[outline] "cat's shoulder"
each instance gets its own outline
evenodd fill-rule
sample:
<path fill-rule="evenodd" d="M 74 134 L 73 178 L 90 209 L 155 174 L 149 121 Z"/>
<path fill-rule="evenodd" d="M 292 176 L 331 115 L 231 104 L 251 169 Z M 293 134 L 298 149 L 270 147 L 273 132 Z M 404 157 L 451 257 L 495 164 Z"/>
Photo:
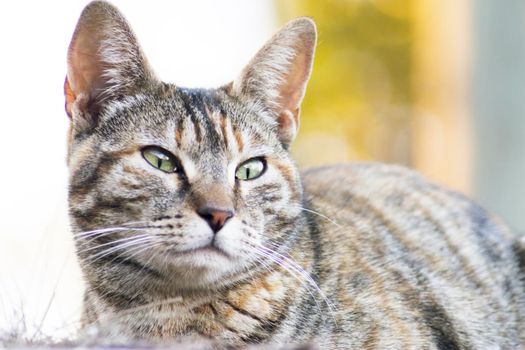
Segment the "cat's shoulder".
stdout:
<path fill-rule="evenodd" d="M 467 196 L 461 193 L 431 181 L 417 171 L 398 165 L 373 162 L 352 162 L 303 170 L 302 177 L 305 199 L 315 206 L 317 202 L 330 206 L 345 208 L 349 202 L 357 200 L 368 203 L 381 210 L 391 209 L 401 216 L 406 216 L 415 208 L 422 208 L 437 215 L 445 214 L 449 216 L 456 215 L 462 215 L 468 217 L 477 217 L 481 220 L 485 220 L 493 215 Z"/>
<path fill-rule="evenodd" d="M 357 188 L 374 188 L 381 189 L 385 192 L 394 187 L 397 188 L 405 186 L 411 187 L 416 186 L 437 186 L 427 180 L 419 173 L 406 167 L 398 165 L 375 162 L 350 162 L 326 166 L 309 168 L 302 171 L 302 177 L 303 183 L 307 192 L 312 191 L 316 192 L 328 190 L 340 190 L 344 188 L 348 189 Z"/>
<path fill-rule="evenodd" d="M 329 211 L 335 216 L 345 217 L 345 210 L 353 207 L 349 204 L 356 201 L 362 206 L 368 206 L 384 212 L 390 211 L 403 220 L 409 217 L 415 217 L 415 211 L 422 210 L 426 212 L 437 221 L 458 222 L 459 226 L 475 226 L 484 231 L 496 232 L 510 241 L 515 241 L 520 251 L 525 252 L 525 240 L 517 242 L 513 233 L 496 215 L 480 205 L 466 195 L 441 185 L 432 182 L 416 171 L 402 166 L 375 162 L 355 162 L 305 169 L 302 173 L 302 180 L 306 199 L 309 205 Z M 525 265 L 525 253 L 522 253 L 523 259 Z"/>

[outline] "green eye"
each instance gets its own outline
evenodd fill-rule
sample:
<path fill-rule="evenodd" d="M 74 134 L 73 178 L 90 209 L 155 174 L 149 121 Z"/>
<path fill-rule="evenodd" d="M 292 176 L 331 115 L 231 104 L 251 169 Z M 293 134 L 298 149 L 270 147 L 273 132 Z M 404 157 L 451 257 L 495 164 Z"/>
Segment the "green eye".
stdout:
<path fill-rule="evenodd" d="M 153 146 L 143 148 L 142 153 L 144 158 L 149 164 L 158 169 L 168 173 L 172 173 L 178 171 L 175 158 L 171 153 L 161 148 Z"/>
<path fill-rule="evenodd" d="M 260 158 L 253 158 L 241 164 L 237 169 L 235 175 L 237 179 L 242 180 L 251 180 L 256 178 L 262 175 L 266 168 L 265 162 Z"/>

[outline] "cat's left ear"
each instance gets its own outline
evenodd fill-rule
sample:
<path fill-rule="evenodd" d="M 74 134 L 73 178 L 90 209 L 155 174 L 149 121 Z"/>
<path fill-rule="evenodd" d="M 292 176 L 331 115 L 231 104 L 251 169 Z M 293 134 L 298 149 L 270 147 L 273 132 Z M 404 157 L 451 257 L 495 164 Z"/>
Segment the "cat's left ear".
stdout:
<path fill-rule="evenodd" d="M 144 55 L 132 30 L 123 15 L 110 3 L 103 1 L 93 1 L 86 6 L 80 17 L 70 44 L 67 57 L 68 69 L 64 88 L 66 100 L 66 112 L 73 121 L 73 125 L 77 128 L 93 127 L 96 123 L 98 118 L 98 113 L 106 103 L 128 95 L 132 95 L 142 88 L 149 86 L 157 81 Z"/>
<path fill-rule="evenodd" d="M 263 103 L 276 119 L 278 126 L 279 138 L 286 147 L 292 142 L 296 134 L 299 123 L 300 105 L 305 93 L 306 88 L 311 72 L 317 36 L 315 23 L 311 19 L 304 17 L 290 21 L 269 40 L 258 52 L 231 86 L 232 93 L 238 96 L 250 98 Z"/>

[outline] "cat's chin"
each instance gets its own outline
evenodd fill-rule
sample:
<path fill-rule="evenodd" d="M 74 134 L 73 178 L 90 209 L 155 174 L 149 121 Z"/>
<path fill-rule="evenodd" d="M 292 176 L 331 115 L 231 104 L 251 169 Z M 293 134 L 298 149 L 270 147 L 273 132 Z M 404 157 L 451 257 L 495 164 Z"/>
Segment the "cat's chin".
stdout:
<path fill-rule="evenodd" d="M 233 263 L 233 258 L 227 253 L 219 248 L 209 245 L 198 248 L 175 252 L 170 254 L 167 266 L 178 268 L 178 269 L 183 268 L 187 271 L 194 269 L 200 270 L 205 269 L 219 271 L 223 270 Z"/>
<path fill-rule="evenodd" d="M 196 289 L 209 289 L 215 287 L 219 282 L 222 284 L 228 281 L 227 275 L 232 277 L 242 270 L 244 265 L 239 259 L 230 255 L 220 248 L 211 245 L 207 245 L 202 247 L 180 251 L 169 252 L 169 255 L 162 257 L 162 269 L 161 274 L 166 277 L 169 282 L 176 284 L 177 288 L 187 289 L 191 290 Z"/>
<path fill-rule="evenodd" d="M 207 245 L 198 248 L 182 251 L 175 253 L 176 258 L 187 257 L 187 256 L 199 259 L 205 258 L 206 263 L 210 257 L 212 259 L 214 258 L 223 257 L 231 260 L 231 256 L 227 252 L 220 248 L 214 245 Z"/>

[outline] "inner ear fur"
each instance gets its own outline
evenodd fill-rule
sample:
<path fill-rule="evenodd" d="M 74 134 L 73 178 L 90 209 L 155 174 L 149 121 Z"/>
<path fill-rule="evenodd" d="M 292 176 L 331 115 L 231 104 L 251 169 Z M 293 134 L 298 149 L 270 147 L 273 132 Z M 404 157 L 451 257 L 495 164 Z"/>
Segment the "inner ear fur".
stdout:
<path fill-rule="evenodd" d="M 274 117 L 278 125 L 278 131 L 281 142 L 287 147 L 295 137 L 299 124 L 300 105 L 304 96 L 312 68 L 317 36 L 315 23 L 310 18 L 302 17 L 289 22 L 274 35 L 255 55 L 231 86 L 233 94 L 263 102 Z"/>
<path fill-rule="evenodd" d="M 117 99 L 123 96 L 133 94 L 138 90 L 156 81 L 152 72 L 133 32 L 123 15 L 112 5 L 103 1 L 94 1 L 85 7 L 79 19 L 68 50 L 67 61 L 68 65 L 66 78 L 64 86 L 66 112 L 73 122 L 81 126 L 86 126 L 96 122 L 96 116 L 106 101 Z"/>

